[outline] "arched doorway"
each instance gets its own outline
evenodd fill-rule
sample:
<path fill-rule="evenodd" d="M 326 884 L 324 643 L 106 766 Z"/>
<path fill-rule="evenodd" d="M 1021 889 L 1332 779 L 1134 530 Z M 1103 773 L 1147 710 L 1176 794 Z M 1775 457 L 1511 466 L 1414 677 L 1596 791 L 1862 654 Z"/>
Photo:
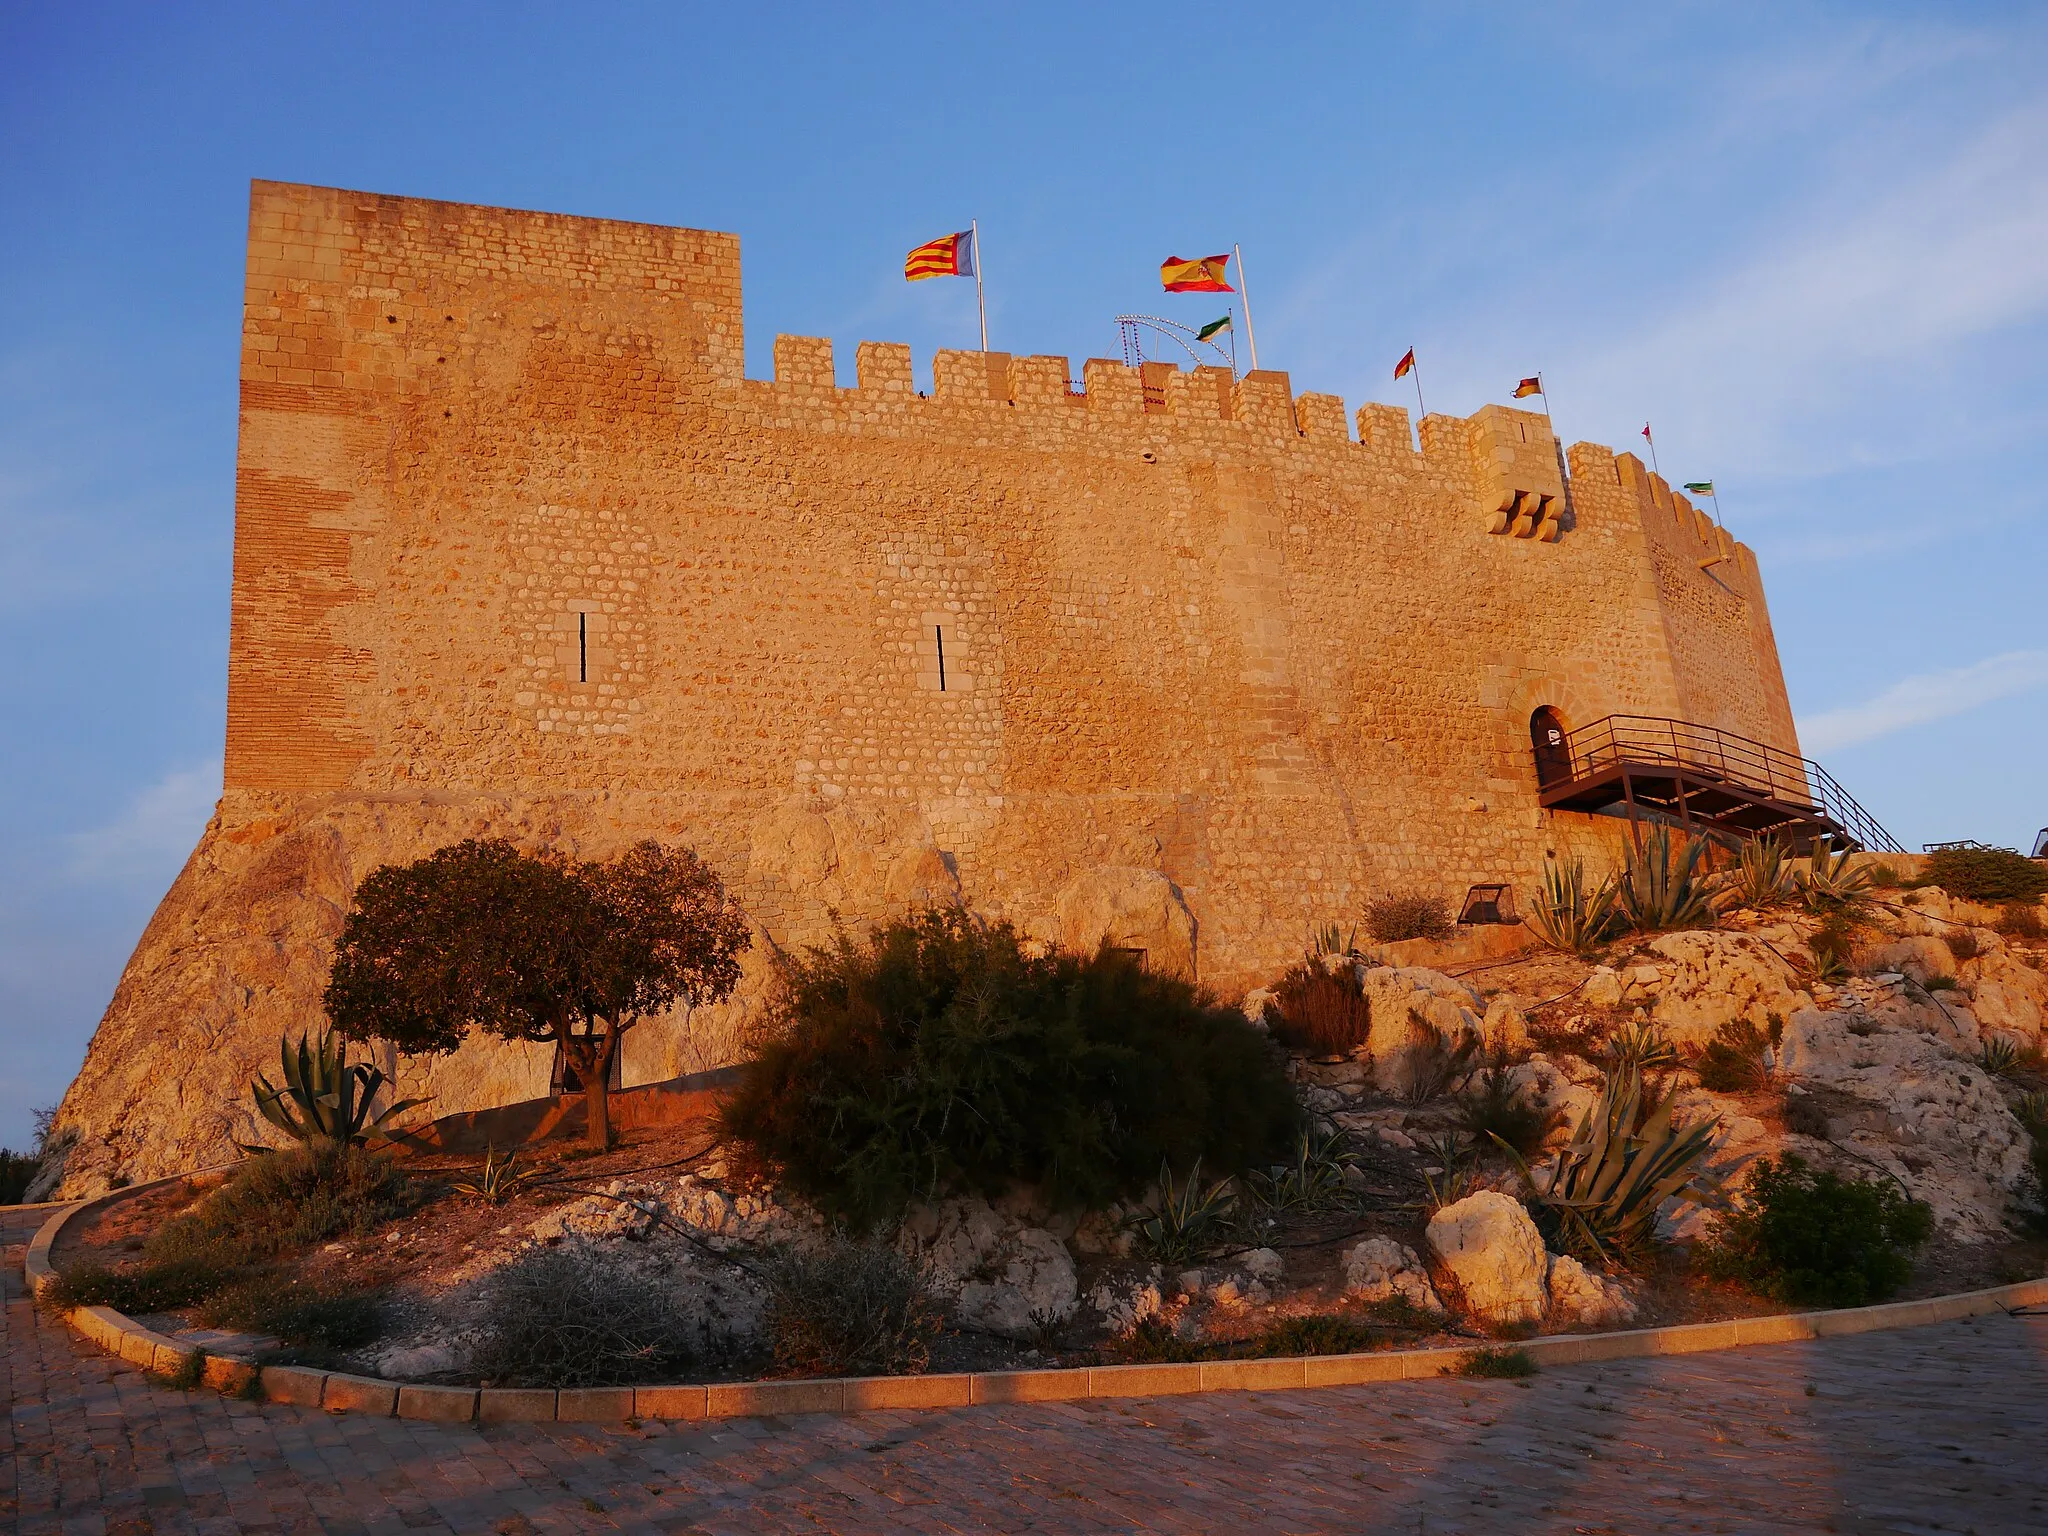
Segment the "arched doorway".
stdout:
<path fill-rule="evenodd" d="M 1570 754 L 1562 720 L 1551 706 L 1541 706 L 1532 713 L 1530 729 L 1539 787 L 1546 788 L 1571 778 Z"/>

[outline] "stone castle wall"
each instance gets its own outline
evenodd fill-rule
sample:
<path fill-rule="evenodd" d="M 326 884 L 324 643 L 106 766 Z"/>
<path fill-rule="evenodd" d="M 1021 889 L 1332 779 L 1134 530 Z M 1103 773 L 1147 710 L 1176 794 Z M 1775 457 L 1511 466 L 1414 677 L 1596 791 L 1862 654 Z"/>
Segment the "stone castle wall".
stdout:
<path fill-rule="evenodd" d="M 694 844 L 733 885 L 761 931 L 757 959 L 850 921 L 954 896 L 1052 939 L 1127 942 L 1228 992 L 1270 977 L 1320 921 L 1352 919 L 1371 893 L 1535 878 L 1548 851 L 1607 853 L 1613 823 L 1538 808 L 1529 714 L 1549 704 L 1572 726 L 1615 711 L 1696 719 L 1797 750 L 1755 560 L 1630 456 L 1583 443 L 1562 455 L 1544 416 L 1500 407 L 1410 425 L 1406 411 L 1294 394 L 1285 375 L 1086 362 L 1077 388 L 1065 358 L 941 351 L 926 396 L 901 345 L 861 343 L 855 388 L 837 388 L 831 342 L 778 337 L 773 381 L 744 377 L 738 241 L 732 236 L 258 182 L 251 207 L 224 802 L 138 953 L 62 1116 L 100 1137 L 170 1147 L 140 1113 L 143 1043 L 200 1030 L 272 1053 L 279 1029 L 318 1023 L 317 980 L 353 883 L 377 863 L 494 827 L 599 853 L 648 833 Z M 407 1066 L 453 1110 L 533 1091 L 531 1052 Z M 729 1053 L 732 1019 L 649 1034 L 642 1074 Z M 179 1149 L 238 1124 L 224 1099 Z"/>

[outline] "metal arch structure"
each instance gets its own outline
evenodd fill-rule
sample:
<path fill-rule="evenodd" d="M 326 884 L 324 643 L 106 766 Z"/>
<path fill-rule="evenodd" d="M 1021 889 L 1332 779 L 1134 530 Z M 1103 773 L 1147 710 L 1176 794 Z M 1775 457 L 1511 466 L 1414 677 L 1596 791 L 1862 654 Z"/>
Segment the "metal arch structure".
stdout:
<path fill-rule="evenodd" d="M 1214 343 L 1200 340 L 1195 328 L 1162 317 L 1134 314 L 1116 316 L 1125 364 L 1133 367 L 1147 360 L 1144 349 L 1145 332 L 1150 331 L 1175 346 L 1198 366 L 1229 366 L 1235 378 L 1238 371 L 1234 348 L 1235 310 L 1229 312 L 1231 345 L 1228 350 Z"/>

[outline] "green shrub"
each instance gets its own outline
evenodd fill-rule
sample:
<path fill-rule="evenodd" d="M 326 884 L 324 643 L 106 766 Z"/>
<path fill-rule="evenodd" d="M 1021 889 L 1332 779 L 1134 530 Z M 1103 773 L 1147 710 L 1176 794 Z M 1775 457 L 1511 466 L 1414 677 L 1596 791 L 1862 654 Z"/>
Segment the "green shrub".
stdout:
<path fill-rule="evenodd" d="M 2004 904 L 1997 925 L 1998 931 L 2007 938 L 2028 941 L 2039 940 L 2048 936 L 2048 923 L 2044 923 L 2040 908 L 2035 904 L 2012 901 Z"/>
<path fill-rule="evenodd" d="M 1389 893 L 1368 902 L 1363 913 L 1367 931 L 1378 942 L 1389 943 L 1415 939 L 1445 940 L 1453 936 L 1456 927 L 1451 912 L 1443 897 L 1417 892 Z"/>
<path fill-rule="evenodd" d="M 783 1249 L 772 1256 L 760 1272 L 770 1291 L 765 1319 L 778 1372 L 817 1376 L 923 1373 L 929 1365 L 930 1347 L 941 1331 L 943 1316 L 927 1266 L 887 1244 L 835 1235 L 817 1250 Z"/>
<path fill-rule="evenodd" d="M 1272 1325 L 1258 1339 L 1255 1353 L 1260 1356 L 1275 1357 L 1360 1353 L 1373 1348 L 1379 1338 L 1372 1326 L 1358 1317 L 1341 1314 L 1315 1314 L 1285 1318 Z"/>
<path fill-rule="evenodd" d="M 485 1321 L 472 1351 L 472 1363 L 488 1385 L 560 1388 L 626 1385 L 677 1378 L 702 1360 L 711 1342 L 676 1288 L 653 1283 L 613 1249 L 567 1245 L 529 1250 L 491 1273 L 481 1284 L 479 1313 Z"/>
<path fill-rule="evenodd" d="M 41 1295 L 44 1302 L 61 1309 L 104 1305 L 135 1317 L 177 1310 L 210 1295 L 241 1278 L 247 1271 L 239 1264 L 202 1257 L 187 1258 L 120 1269 L 94 1264 L 81 1265 L 60 1273 Z"/>
<path fill-rule="evenodd" d="M 376 1293 L 309 1284 L 269 1270 L 248 1275 L 205 1298 L 197 1309 L 198 1320 L 207 1325 L 268 1335 L 288 1346 L 319 1350 L 351 1350 L 375 1341 L 385 1329 L 384 1299 Z"/>
<path fill-rule="evenodd" d="M 1925 1242 L 1934 1230 L 1931 1208 L 1909 1198 L 1890 1180 L 1848 1179 L 1813 1167 L 1791 1152 L 1778 1159 L 1763 1158 L 1752 1168 L 1743 1200 L 1733 1210 L 1716 1217 L 1699 1257 L 1703 1270 L 1789 1302 L 1854 1307 L 1878 1301 L 1895 1292 L 1910 1274 L 1910 1251 Z"/>
<path fill-rule="evenodd" d="M 1167 1321 L 1155 1314 L 1140 1319 L 1131 1330 L 1116 1340 L 1112 1346 L 1116 1358 L 1123 1363 L 1139 1364 L 1186 1363 L 1214 1357 L 1215 1349 L 1181 1338 Z"/>
<path fill-rule="evenodd" d="M 173 1218 L 148 1239 L 145 1257 L 154 1264 L 189 1260 L 245 1268 L 337 1238 L 364 1235 L 384 1222 L 407 1213 L 419 1203 L 420 1193 L 388 1157 L 356 1147 L 320 1143 L 260 1154 L 240 1164 L 221 1186 L 187 1212 Z"/>
<path fill-rule="evenodd" d="M 5 1148 L 0 1148 L 0 1205 L 15 1205 L 21 1203 L 28 1188 L 40 1169 L 41 1159 L 36 1153 L 17 1153 Z"/>
<path fill-rule="evenodd" d="M 1268 1026 L 1274 1037 L 1289 1047 L 1316 1056 L 1341 1056 L 1366 1043 L 1370 1025 L 1369 1005 L 1355 965 L 1343 960 L 1331 966 L 1323 958 L 1311 956 L 1291 967 L 1274 987 L 1275 1004 L 1268 1016 Z"/>
<path fill-rule="evenodd" d="M 1536 1360 L 1523 1348 L 1485 1345 L 1464 1355 L 1455 1368 L 1455 1374 L 1471 1378 L 1522 1379 L 1534 1376 L 1538 1371 Z"/>
<path fill-rule="evenodd" d="M 777 1019 L 724 1111 L 724 1125 L 746 1162 L 857 1229 L 893 1215 L 909 1202 L 962 1190 L 996 1196 L 1021 1180 L 1064 1208 L 1099 1208 L 1147 1187 L 1163 1163 L 1186 1169 L 1199 1159 L 1228 1175 L 1283 1157 L 1299 1125 L 1300 1111 L 1269 1042 L 1234 1010 L 1216 1004 L 1185 981 L 1146 970 L 1116 952 L 1031 954 L 1008 923 L 983 927 L 965 913 L 932 911 L 811 953 L 790 965 Z"/>
<path fill-rule="evenodd" d="M 1475 1138 L 1492 1138 L 1526 1157 L 1536 1155 L 1549 1135 L 1564 1119 L 1563 1110 L 1538 1105 L 1517 1083 L 1511 1069 L 1499 1062 L 1485 1070 L 1457 1101 L 1458 1126 Z"/>
<path fill-rule="evenodd" d="M 2033 902 L 2048 894 L 2048 862 L 2032 860 L 2008 849 L 1943 849 L 1928 856 L 1922 878 L 1953 896 L 1974 902 L 1993 903 L 2012 901 Z"/>

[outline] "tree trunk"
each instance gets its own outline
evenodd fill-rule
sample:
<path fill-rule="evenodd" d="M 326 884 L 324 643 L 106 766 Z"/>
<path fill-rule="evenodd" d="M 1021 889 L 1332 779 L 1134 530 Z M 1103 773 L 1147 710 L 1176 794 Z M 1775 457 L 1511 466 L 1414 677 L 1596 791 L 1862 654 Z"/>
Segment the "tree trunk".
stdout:
<path fill-rule="evenodd" d="M 593 1072 L 585 1078 L 587 1128 L 587 1146 L 598 1151 L 608 1151 L 611 1145 L 608 1098 L 611 1062 L 617 1043 L 616 1032 L 607 1031 L 602 1049 L 592 1053 L 596 1064 Z"/>

